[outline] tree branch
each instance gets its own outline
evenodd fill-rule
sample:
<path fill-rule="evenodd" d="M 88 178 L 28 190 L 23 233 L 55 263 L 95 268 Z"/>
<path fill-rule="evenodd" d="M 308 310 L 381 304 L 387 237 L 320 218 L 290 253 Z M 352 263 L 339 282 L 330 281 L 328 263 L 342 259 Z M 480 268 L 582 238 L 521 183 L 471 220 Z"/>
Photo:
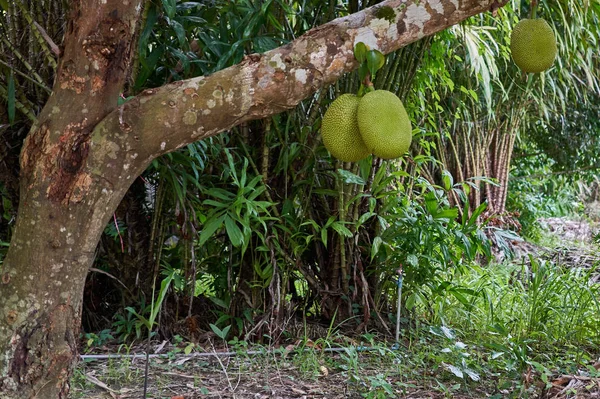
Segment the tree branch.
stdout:
<path fill-rule="evenodd" d="M 217 134 L 245 121 L 262 118 L 290 109 L 325 85 L 333 83 L 344 74 L 358 67 L 353 55 L 353 47 L 358 42 L 362 42 L 387 54 L 428 35 L 434 34 L 471 16 L 506 4 L 508 0 L 484 0 L 480 1 L 458 0 L 388 0 L 368 9 L 331 22 L 311 30 L 291 43 L 265 53 L 248 55 L 241 63 L 207 76 L 177 82 L 155 89 L 148 89 L 111 113 L 97 127 L 93 135 L 105 138 L 126 150 L 140 173 L 153 158 L 188 144 Z M 101 164 L 107 160 L 97 158 Z M 122 160 L 128 158 L 117 156 Z"/>

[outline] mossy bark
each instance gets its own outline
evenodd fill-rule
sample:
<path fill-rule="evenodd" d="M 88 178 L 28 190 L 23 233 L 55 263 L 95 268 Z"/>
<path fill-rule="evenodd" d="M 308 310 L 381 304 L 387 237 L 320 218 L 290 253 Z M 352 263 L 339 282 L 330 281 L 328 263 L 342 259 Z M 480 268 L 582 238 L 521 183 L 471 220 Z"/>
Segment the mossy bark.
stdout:
<path fill-rule="evenodd" d="M 142 0 L 78 0 L 73 3 L 52 95 L 28 135 L 21 156 L 21 197 L 17 222 L 7 257 L 0 270 L 0 399 L 67 398 L 69 388 L 68 383 L 76 357 L 83 285 L 102 231 L 129 186 L 154 158 L 190 143 L 216 134 L 243 122 L 268 116 L 293 107 L 302 100 L 356 67 L 352 51 L 356 42 L 361 41 L 386 53 L 457 23 L 470 16 L 504 4 L 507 0 L 463 1 L 451 0 L 421 1 L 388 0 L 377 6 L 316 28 L 289 44 L 261 55 L 250 55 L 240 64 L 208 76 L 175 83 L 146 91 L 118 108 L 117 99 L 123 88 L 135 44 L 134 37 Z M 376 16 L 377 7 L 390 7 L 383 19 Z"/>

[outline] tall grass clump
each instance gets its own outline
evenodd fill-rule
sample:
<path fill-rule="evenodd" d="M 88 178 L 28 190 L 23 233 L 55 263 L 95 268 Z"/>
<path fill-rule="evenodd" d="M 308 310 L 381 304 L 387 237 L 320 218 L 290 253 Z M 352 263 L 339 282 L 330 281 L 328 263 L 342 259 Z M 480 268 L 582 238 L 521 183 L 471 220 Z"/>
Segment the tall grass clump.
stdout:
<path fill-rule="evenodd" d="M 444 312 L 437 317 L 449 326 L 481 343 L 488 343 L 491 348 L 509 350 L 516 342 L 528 352 L 520 354 L 525 357 L 530 353 L 542 353 L 567 347 L 574 348 L 582 352 L 600 347 L 600 284 L 594 281 L 594 268 L 570 267 L 530 257 L 519 264 L 511 263 L 492 265 L 487 267 L 471 266 L 471 273 L 463 273 L 455 278 L 455 284 L 472 293 L 468 307 L 450 296 L 438 300 L 446 302 L 433 307 Z"/>

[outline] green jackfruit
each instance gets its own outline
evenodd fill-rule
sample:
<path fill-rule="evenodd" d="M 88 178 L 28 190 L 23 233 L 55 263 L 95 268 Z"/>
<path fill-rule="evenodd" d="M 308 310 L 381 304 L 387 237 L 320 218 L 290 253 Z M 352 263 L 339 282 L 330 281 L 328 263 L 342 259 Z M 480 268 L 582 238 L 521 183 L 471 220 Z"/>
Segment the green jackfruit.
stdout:
<path fill-rule="evenodd" d="M 516 24 L 512 31 L 510 46 L 513 60 L 518 67 L 525 72 L 538 73 L 546 70 L 552 65 L 556 57 L 557 51 L 557 45 L 554 33 L 548 22 L 542 19 L 524 19 Z"/>
<path fill-rule="evenodd" d="M 364 143 L 359 132 L 356 114 L 360 99 L 354 95 L 350 94 L 343 94 L 333 101 L 323 117 L 322 122 L 321 130 L 323 142 L 325 146 L 334 157 L 343 161 L 358 161 L 366 157 L 370 153 Z"/>
<path fill-rule="evenodd" d="M 360 101 L 357 112 L 358 124 L 360 133 L 365 144 L 369 151 L 380 158 L 389 159 L 400 157 L 408 150 L 412 139 L 412 127 L 407 113 L 400 99 L 394 94 L 385 90 L 375 90 L 364 95 Z"/>

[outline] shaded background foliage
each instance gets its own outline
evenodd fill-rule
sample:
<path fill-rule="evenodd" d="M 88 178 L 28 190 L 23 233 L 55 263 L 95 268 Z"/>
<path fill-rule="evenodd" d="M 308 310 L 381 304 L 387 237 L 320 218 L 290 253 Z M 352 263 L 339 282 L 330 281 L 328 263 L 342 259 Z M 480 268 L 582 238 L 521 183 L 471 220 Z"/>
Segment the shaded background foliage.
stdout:
<path fill-rule="evenodd" d="M 599 86 L 597 45 L 600 5 L 596 2 L 571 2 L 555 0 L 544 2 L 538 14 L 551 21 L 559 39 L 559 59 L 548 73 L 526 77 L 511 62 L 508 47 L 511 26 L 530 11 L 527 3 L 515 1 L 494 15 L 485 14 L 390 54 L 374 82 L 376 87 L 392 91 L 404 100 L 414 126 L 414 141 L 409 157 L 391 162 L 370 158 L 352 165 L 333 160 L 319 140 L 320 118 L 330 102 L 342 93 L 356 92 L 360 82 L 352 73 L 306 100 L 295 109 L 267 119 L 245 123 L 222 135 L 192 145 L 156 160 L 132 186 L 108 225 L 97 251 L 97 259 L 85 286 L 84 329 L 97 331 L 112 325 L 123 340 L 142 334 L 136 314 L 148 314 L 154 284 L 166 275 L 175 276 L 161 319 L 161 333 L 196 336 L 212 323 L 220 327 L 231 325 L 241 337 L 262 339 L 264 334 L 278 340 L 292 318 L 305 316 L 314 321 L 351 320 L 347 325 L 359 332 L 374 324 L 385 330 L 395 321 L 397 269 L 405 270 L 403 305 L 411 319 L 436 313 L 431 304 L 441 295 L 450 295 L 466 307 L 475 293 L 454 283 L 454 274 L 468 273 L 470 262 L 480 255 L 490 256 L 490 239 L 501 248 L 513 237 L 498 227 L 515 227 L 517 216 L 528 224 L 541 214 L 530 197 L 540 186 L 526 178 L 530 173 L 573 168 L 591 172 L 597 168 L 598 100 Z M 362 1 L 337 2 L 277 0 L 195 1 L 147 1 L 139 31 L 139 47 L 122 102 L 146 88 L 211 73 L 239 62 L 248 54 L 265 51 L 289 42 L 313 27 L 377 3 Z M 60 43 L 67 6 L 64 1 L 19 1 L 6 5 L 0 28 L 2 59 L 0 66 L 0 93 L 7 107 L 0 114 L 0 178 L 1 210 L 0 242 L 7 243 L 18 202 L 18 157 L 20 144 L 49 93 L 56 61 L 53 43 Z M 552 181 L 565 188 L 570 183 L 558 177 Z M 561 197 L 560 191 L 546 190 L 548 197 Z"/>

